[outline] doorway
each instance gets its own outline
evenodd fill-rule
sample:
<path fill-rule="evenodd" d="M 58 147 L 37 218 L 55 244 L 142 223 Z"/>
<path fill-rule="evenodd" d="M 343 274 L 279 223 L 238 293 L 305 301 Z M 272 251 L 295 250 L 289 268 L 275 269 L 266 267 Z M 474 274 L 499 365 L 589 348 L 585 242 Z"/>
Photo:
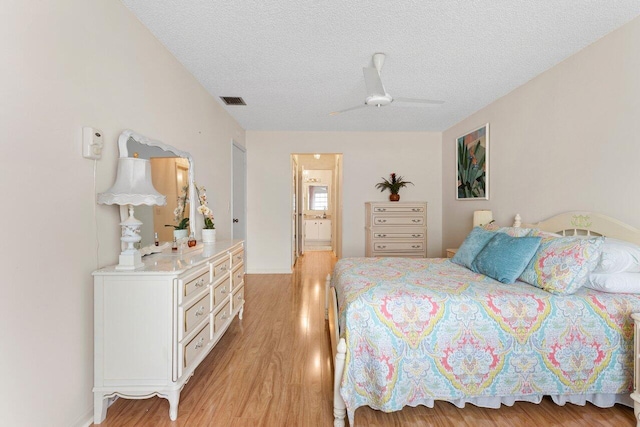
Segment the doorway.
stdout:
<path fill-rule="evenodd" d="M 342 153 L 295 153 L 291 155 L 292 179 L 291 188 L 293 193 L 292 202 L 292 267 L 298 257 L 309 251 L 331 251 L 340 259 L 342 250 Z"/>

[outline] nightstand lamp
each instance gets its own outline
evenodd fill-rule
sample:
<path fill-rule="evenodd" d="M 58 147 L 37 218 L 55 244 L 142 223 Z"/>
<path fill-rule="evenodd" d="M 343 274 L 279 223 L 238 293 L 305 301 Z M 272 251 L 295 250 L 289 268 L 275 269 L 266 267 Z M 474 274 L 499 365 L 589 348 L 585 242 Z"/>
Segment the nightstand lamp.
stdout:
<path fill-rule="evenodd" d="M 145 205 L 166 205 L 166 197 L 157 192 L 153 186 L 151 179 L 151 168 L 149 160 L 130 157 L 122 157 L 118 159 L 118 164 L 116 180 L 113 186 L 105 192 L 98 194 L 97 203 L 102 204 L 128 205 L 129 217 L 121 223 L 122 229 L 121 241 L 127 245 L 119 256 L 119 263 L 115 270 L 134 270 L 143 266 L 140 252 L 133 245 L 141 240 L 139 229 L 143 223 L 134 217 L 134 206 Z"/>
<path fill-rule="evenodd" d="M 478 211 L 474 211 L 473 220 L 473 227 L 482 226 L 488 224 L 493 221 L 493 215 L 491 210 L 476 210 Z"/>

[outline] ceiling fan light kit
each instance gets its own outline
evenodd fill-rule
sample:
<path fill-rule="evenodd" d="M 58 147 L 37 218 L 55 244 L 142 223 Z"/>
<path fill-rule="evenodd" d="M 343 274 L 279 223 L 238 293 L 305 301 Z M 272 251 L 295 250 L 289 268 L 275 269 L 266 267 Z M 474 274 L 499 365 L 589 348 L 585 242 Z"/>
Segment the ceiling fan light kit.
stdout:
<path fill-rule="evenodd" d="M 397 102 L 401 102 L 425 104 L 437 105 L 445 103 L 444 101 L 424 99 L 414 98 L 394 98 L 386 92 L 381 79 L 380 74 L 386 58 L 384 53 L 375 53 L 373 56 L 373 63 L 374 67 L 364 67 L 363 71 L 367 95 L 363 104 L 337 111 L 331 112 L 330 115 L 334 116 L 345 112 L 370 106 L 381 107 L 387 106 Z"/>

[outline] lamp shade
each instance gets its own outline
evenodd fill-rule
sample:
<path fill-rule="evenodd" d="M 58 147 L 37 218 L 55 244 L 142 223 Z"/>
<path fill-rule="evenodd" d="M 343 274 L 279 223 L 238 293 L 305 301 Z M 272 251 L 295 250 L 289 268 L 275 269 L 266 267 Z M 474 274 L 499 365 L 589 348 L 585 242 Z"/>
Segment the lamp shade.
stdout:
<path fill-rule="evenodd" d="M 160 194 L 153 186 L 151 178 L 151 168 L 149 160 L 130 157 L 120 157 L 118 161 L 117 173 L 116 180 L 112 187 L 103 193 L 98 194 L 97 202 L 100 204 L 135 205 L 133 206 L 146 205 L 166 205 L 166 196 Z"/>
<path fill-rule="evenodd" d="M 478 211 L 474 211 L 473 220 L 473 225 L 474 227 L 478 226 L 482 226 L 487 224 L 493 221 L 493 215 L 491 210 L 476 210 Z"/>

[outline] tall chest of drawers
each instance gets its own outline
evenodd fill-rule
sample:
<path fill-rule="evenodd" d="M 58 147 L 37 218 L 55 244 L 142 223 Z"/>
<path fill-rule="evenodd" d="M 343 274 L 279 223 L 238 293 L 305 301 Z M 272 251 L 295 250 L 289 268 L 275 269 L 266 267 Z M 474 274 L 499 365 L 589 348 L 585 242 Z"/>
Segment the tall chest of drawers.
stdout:
<path fill-rule="evenodd" d="M 427 202 L 366 202 L 365 207 L 365 230 L 366 234 L 365 241 L 365 257 L 419 257 L 423 258 L 427 256 L 427 215 Z"/>
<path fill-rule="evenodd" d="M 113 266 L 94 271 L 94 423 L 99 424 L 106 418 L 108 400 L 116 396 L 137 399 L 158 396 L 168 399 L 170 407 L 169 413 L 171 421 L 177 418 L 180 392 L 197 367 L 223 335 L 236 315 L 242 318 L 244 303 L 244 256 L 243 241 L 219 241 L 181 254 L 159 253 L 143 258 L 144 267 L 134 271 L 117 271 Z"/>

